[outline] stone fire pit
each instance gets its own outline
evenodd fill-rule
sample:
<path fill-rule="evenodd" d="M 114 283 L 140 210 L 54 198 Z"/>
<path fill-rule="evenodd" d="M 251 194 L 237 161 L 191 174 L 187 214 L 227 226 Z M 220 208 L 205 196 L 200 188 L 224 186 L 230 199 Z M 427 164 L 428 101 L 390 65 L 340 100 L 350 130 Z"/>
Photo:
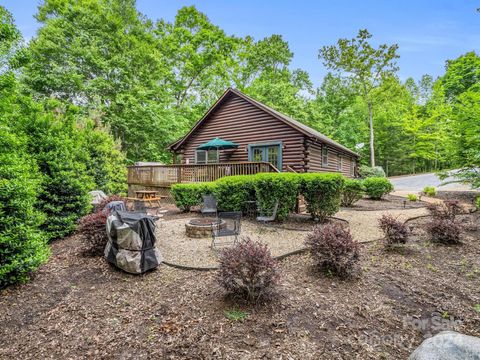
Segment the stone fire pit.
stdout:
<path fill-rule="evenodd" d="M 215 218 L 195 218 L 190 220 L 185 224 L 186 234 L 188 237 L 195 238 L 204 238 L 211 237 L 211 233 L 212 225 L 218 223 L 218 220 Z M 226 227 L 226 223 L 225 220 L 220 220 L 220 228 L 222 229 Z"/>

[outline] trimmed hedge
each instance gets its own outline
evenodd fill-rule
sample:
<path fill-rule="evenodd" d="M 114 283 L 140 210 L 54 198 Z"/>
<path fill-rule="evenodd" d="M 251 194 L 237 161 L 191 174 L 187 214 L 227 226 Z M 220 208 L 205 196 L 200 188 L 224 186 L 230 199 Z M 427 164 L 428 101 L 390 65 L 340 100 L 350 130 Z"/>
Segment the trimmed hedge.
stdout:
<path fill-rule="evenodd" d="M 339 174 L 326 174 L 308 173 L 300 175 L 301 182 L 300 191 L 307 203 L 307 209 L 313 218 L 317 218 L 321 221 L 334 214 L 339 210 L 342 192 L 345 182 L 345 178 Z"/>
<path fill-rule="evenodd" d="M 383 196 L 393 191 L 393 186 L 389 180 L 385 178 L 381 177 L 372 177 L 364 180 L 363 182 L 367 194 L 371 199 L 378 200 Z"/>
<path fill-rule="evenodd" d="M 314 218 L 322 220 L 338 211 L 345 179 L 341 174 L 323 173 L 310 173 L 306 174 L 288 173 L 262 173 L 254 175 L 232 176 L 222 178 L 214 182 L 208 183 L 200 183 L 178 184 L 172 186 L 171 190 L 176 206 L 185 211 L 189 211 L 192 207 L 202 205 L 202 195 L 211 194 L 216 195 L 219 211 L 246 211 L 246 201 L 256 201 L 259 207 L 267 213 L 273 209 L 277 200 L 279 204 L 277 215 L 277 220 L 284 220 L 295 207 L 298 195 L 302 194 L 308 203 L 307 208 Z"/>
<path fill-rule="evenodd" d="M 254 184 L 256 197 L 259 207 L 267 213 L 274 208 L 276 201 L 279 202 L 277 213 L 277 220 L 285 220 L 289 213 L 294 210 L 299 192 L 300 178 L 301 175 L 293 173 L 261 173 L 255 175 Z"/>
<path fill-rule="evenodd" d="M 354 179 L 346 179 L 344 188 L 342 192 L 342 196 L 341 205 L 349 207 L 353 205 L 353 204 L 361 199 L 365 193 L 365 187 L 362 180 Z"/>
<path fill-rule="evenodd" d="M 215 183 L 213 182 L 206 182 L 204 183 L 196 183 L 176 184 L 172 186 L 170 190 L 173 198 L 175 202 L 176 206 L 184 211 L 189 211 L 192 207 L 201 205 L 203 201 L 202 196 L 205 195 L 214 193 Z"/>
<path fill-rule="evenodd" d="M 241 175 L 237 176 L 230 176 L 224 177 L 216 181 L 213 191 L 217 199 L 218 208 L 224 211 L 241 211 L 245 213 L 247 201 L 255 201 L 255 187 L 254 185 L 255 177 L 250 175 Z"/>

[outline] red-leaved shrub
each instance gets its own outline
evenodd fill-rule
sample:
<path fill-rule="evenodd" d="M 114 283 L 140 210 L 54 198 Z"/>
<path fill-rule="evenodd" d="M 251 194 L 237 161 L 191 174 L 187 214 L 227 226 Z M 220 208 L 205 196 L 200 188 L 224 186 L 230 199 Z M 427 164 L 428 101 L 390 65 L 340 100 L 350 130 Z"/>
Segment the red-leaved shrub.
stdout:
<path fill-rule="evenodd" d="M 224 249 L 220 255 L 220 266 L 217 278 L 221 286 L 228 292 L 233 295 L 248 301 L 256 301 L 262 299 L 268 299 L 273 294 L 279 279 L 279 272 L 277 262 L 271 255 L 270 251 L 266 245 L 251 240 L 248 236 L 232 247 Z"/>
<path fill-rule="evenodd" d="M 456 216 L 462 212 L 462 208 L 458 200 L 446 200 L 440 203 L 429 204 L 427 207 L 433 217 L 439 219 L 447 219 L 454 220 Z"/>
<path fill-rule="evenodd" d="M 84 216 L 80 219 L 78 224 L 77 231 L 81 236 L 84 246 L 84 250 L 85 254 L 93 256 L 101 256 L 108 240 L 106 229 L 106 222 L 108 215 L 108 213 L 101 211 Z"/>
<path fill-rule="evenodd" d="M 379 228 L 384 232 L 384 243 L 387 248 L 397 245 L 404 244 L 407 242 L 409 232 L 407 226 L 402 222 L 397 219 L 391 215 L 384 215 L 378 220 Z"/>
<path fill-rule="evenodd" d="M 460 224 L 456 221 L 448 218 L 434 218 L 429 224 L 428 222 L 426 229 L 429 234 L 432 241 L 435 242 L 447 245 L 456 244 L 460 243 L 460 236 L 462 228 Z"/>
<path fill-rule="evenodd" d="M 305 244 L 316 265 L 320 270 L 328 273 L 332 273 L 342 278 L 352 277 L 360 273 L 359 262 L 359 244 L 353 240 L 349 230 L 337 224 L 332 225 L 318 226 L 314 228 L 313 232 L 308 235 L 306 239 Z"/>

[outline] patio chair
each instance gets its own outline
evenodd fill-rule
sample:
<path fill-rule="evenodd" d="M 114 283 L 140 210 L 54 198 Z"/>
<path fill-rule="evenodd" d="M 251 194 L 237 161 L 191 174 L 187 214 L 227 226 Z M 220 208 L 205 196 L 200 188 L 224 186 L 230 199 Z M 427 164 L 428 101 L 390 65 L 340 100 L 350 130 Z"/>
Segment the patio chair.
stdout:
<path fill-rule="evenodd" d="M 262 208 L 262 210 L 260 210 L 260 216 L 257 217 L 257 221 L 264 222 L 264 223 L 273 221 L 276 219 L 279 203 L 278 199 L 275 203 L 270 215 L 265 215 Z"/>
<path fill-rule="evenodd" d="M 226 237 L 233 238 L 233 242 L 222 242 L 222 245 L 229 244 L 235 244 L 238 240 L 241 230 L 241 222 L 242 212 L 220 212 L 217 217 L 217 221 L 212 224 L 212 249 L 219 245 L 218 239 L 222 237 Z"/>
<path fill-rule="evenodd" d="M 216 198 L 212 195 L 204 195 L 203 198 L 203 203 L 201 208 L 201 212 L 203 216 L 207 215 L 216 216 L 217 212 L 217 203 Z"/>

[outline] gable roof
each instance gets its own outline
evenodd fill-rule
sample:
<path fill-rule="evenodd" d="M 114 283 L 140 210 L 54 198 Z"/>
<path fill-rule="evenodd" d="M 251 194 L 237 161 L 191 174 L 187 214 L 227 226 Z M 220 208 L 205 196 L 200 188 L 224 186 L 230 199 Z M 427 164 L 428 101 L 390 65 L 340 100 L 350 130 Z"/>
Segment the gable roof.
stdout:
<path fill-rule="evenodd" d="M 306 136 L 338 148 L 350 154 L 358 157 L 359 155 L 355 152 L 324 135 L 319 132 L 296 120 L 279 112 L 264 104 L 244 94 L 238 90 L 230 88 L 228 88 L 224 93 L 206 113 L 192 128 L 186 135 L 168 146 L 171 151 L 179 148 L 203 123 L 209 116 L 213 112 L 220 107 L 223 103 L 231 94 L 235 94 L 256 107 L 268 113 L 277 119 L 288 125 Z"/>

